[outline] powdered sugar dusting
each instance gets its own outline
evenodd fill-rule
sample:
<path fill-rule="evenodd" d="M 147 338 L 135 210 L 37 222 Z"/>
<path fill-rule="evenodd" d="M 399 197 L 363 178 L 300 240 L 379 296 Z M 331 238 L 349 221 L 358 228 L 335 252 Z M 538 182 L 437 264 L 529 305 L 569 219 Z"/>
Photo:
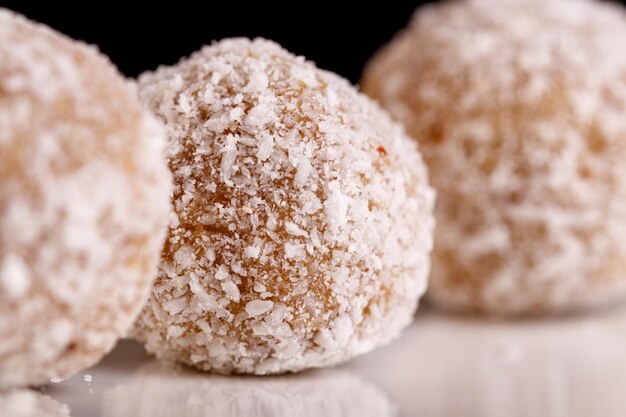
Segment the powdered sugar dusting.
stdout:
<path fill-rule="evenodd" d="M 161 268 L 151 301 L 136 324 L 135 336 L 146 342 L 147 349 L 159 355 L 218 372 L 277 373 L 337 363 L 396 337 L 409 320 L 426 285 L 432 239 L 434 194 L 427 183 L 426 169 L 414 144 L 384 112 L 345 81 L 265 40 L 231 39 L 206 47 L 173 67 L 165 67 L 140 77 L 140 96 L 166 123 L 170 140 L 168 152 L 175 179 L 174 202 L 176 224 L 171 223 Z M 188 306 L 176 314 L 169 314 L 164 307 L 183 297 Z M 186 329 L 178 338 L 167 338 L 165 329 L 174 324 Z M 178 254 L 183 247 L 193 255 L 193 263 L 182 262 Z M 188 106 L 179 106 L 183 95 Z"/>
<path fill-rule="evenodd" d="M 156 264 L 168 210 L 169 176 L 163 155 L 164 137 L 162 126 L 139 105 L 134 86 L 126 83 L 112 65 L 93 48 L 71 40 L 43 26 L 38 25 L 0 8 L 0 179 L 0 387 L 45 383 L 52 376 L 64 377 L 94 363 L 127 331 L 147 295 Z"/>
<path fill-rule="evenodd" d="M 371 62 L 364 75 L 364 90 L 379 99 L 406 127 L 419 140 L 438 192 L 438 228 L 430 294 L 440 305 L 462 309 L 513 314 L 573 309 L 605 303 L 625 296 L 626 234 L 626 164 L 626 58 L 618 49 L 626 43 L 626 13 L 621 5 L 589 0 L 465 0 L 419 9 L 410 27 L 401 34 Z"/>

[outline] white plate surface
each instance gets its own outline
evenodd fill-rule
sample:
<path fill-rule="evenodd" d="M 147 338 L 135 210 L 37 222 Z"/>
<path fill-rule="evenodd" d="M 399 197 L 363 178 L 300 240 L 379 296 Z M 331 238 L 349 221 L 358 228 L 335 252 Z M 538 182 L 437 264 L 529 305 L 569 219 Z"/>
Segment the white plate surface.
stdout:
<path fill-rule="evenodd" d="M 397 416 L 436 417 L 626 417 L 626 308 L 617 308 L 585 316 L 536 321 L 492 321 L 456 318 L 429 311 L 419 313 L 414 324 L 394 343 L 337 368 L 278 377 L 225 377 L 202 373 L 161 363 L 146 355 L 138 344 L 125 340 L 99 365 L 66 381 L 48 384 L 42 391 L 70 407 L 72 417 L 224 417 L 239 416 L 252 417 L 313 416 L 380 417 Z"/>

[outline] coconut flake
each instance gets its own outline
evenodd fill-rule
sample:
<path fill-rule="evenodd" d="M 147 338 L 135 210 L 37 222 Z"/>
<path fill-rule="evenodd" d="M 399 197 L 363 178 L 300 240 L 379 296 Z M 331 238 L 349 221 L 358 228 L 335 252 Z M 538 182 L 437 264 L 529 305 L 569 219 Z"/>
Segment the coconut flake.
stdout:
<path fill-rule="evenodd" d="M 272 301 L 262 300 L 254 300 L 247 303 L 245 307 L 246 311 L 250 317 L 255 317 L 263 314 L 271 310 L 274 304 Z"/>

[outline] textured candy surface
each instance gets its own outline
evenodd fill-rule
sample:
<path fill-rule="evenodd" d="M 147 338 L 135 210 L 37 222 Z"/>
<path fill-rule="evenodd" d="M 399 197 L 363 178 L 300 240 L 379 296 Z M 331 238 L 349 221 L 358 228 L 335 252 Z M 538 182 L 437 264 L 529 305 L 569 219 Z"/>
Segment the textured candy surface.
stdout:
<path fill-rule="evenodd" d="M 586 0 L 516 1 L 467 0 L 426 7 L 417 11 L 410 26 L 372 59 L 364 74 L 363 90 L 380 101 L 419 143 L 438 194 L 436 213 L 437 229 L 429 296 L 439 305 L 458 310 L 504 314 L 524 314 L 581 309 L 608 303 L 626 296 L 626 142 L 626 58 L 619 48 L 626 44 L 626 15 L 620 5 Z"/>
<path fill-rule="evenodd" d="M 150 300 L 137 323 L 135 333 L 152 353 L 212 371 L 267 374 L 334 364 L 393 339 L 408 324 L 426 285 L 432 241 L 434 193 L 428 185 L 425 167 L 414 142 L 381 109 L 342 79 L 265 40 L 231 39 L 206 47 L 173 67 L 161 68 L 140 78 L 140 97 L 165 122 L 169 136 L 168 156 L 174 177 L 173 212 L 159 274 Z"/>
<path fill-rule="evenodd" d="M 167 220 L 170 177 L 163 153 L 165 142 L 163 129 L 155 118 L 141 107 L 134 86 L 126 83 L 111 63 L 92 47 L 81 44 L 0 8 L 0 387 L 44 383 L 51 377 L 65 376 L 97 362 L 129 328 L 147 296 L 155 272 Z"/>

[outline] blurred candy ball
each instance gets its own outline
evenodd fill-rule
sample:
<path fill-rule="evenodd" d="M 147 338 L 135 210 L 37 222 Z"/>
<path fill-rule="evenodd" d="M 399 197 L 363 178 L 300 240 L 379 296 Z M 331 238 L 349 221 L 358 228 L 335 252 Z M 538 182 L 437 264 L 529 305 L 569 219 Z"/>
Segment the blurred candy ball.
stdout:
<path fill-rule="evenodd" d="M 501 314 L 532 314 L 578 310 L 616 301 L 626 296 L 626 96 L 626 55 L 619 49 L 626 45 L 626 15 L 621 5 L 585 0 L 465 0 L 424 7 L 415 14 L 412 24 L 371 60 L 364 74 L 363 90 L 381 102 L 419 142 L 437 192 L 437 228 L 429 296 L 437 305 L 454 310 Z"/>
<path fill-rule="evenodd" d="M 170 177 L 163 152 L 165 139 L 162 127 L 140 104 L 134 87 L 126 83 L 110 62 L 93 48 L 77 42 L 6 10 L 0 11 L 0 387 L 46 383 L 50 377 L 64 377 L 97 362 L 130 327 L 147 296 L 155 272 L 167 220 Z"/>
<path fill-rule="evenodd" d="M 21 389 L 0 393 L 0 415 L 8 417 L 70 417 L 70 410 L 68 406 L 60 403 L 51 398 L 36 391 L 25 389 Z"/>

